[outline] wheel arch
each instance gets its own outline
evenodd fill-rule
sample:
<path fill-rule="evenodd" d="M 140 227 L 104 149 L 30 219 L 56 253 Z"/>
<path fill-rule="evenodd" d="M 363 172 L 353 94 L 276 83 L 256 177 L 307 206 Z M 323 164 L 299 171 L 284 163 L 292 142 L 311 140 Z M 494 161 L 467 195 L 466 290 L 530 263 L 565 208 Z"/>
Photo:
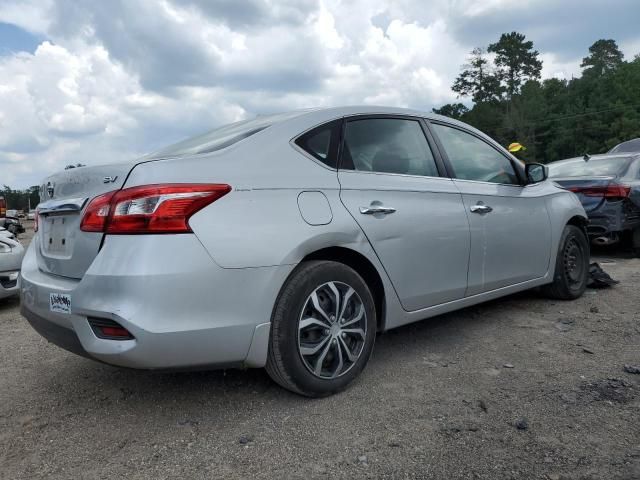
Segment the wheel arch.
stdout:
<path fill-rule="evenodd" d="M 300 263 L 311 260 L 320 260 L 335 261 L 347 265 L 358 273 L 364 280 L 371 290 L 374 300 L 376 310 L 377 330 L 379 332 L 384 331 L 386 319 L 386 299 L 384 285 L 379 272 L 370 260 L 362 254 L 349 248 L 348 247 L 329 247 L 320 249 L 306 255 Z"/>
<path fill-rule="evenodd" d="M 566 224 L 569 225 L 573 225 L 581 229 L 585 235 L 588 241 L 588 239 L 587 226 L 589 222 L 587 218 L 581 215 L 575 215 L 569 219 Z"/>

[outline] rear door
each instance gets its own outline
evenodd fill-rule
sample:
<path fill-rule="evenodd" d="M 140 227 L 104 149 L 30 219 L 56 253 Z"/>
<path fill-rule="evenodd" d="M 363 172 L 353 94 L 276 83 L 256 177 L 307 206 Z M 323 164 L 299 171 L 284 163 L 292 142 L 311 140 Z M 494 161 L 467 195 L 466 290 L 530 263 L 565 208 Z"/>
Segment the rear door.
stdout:
<path fill-rule="evenodd" d="M 475 133 L 458 127 L 438 122 L 430 122 L 447 165 L 462 196 L 469 221 L 471 234 L 471 247 L 467 296 L 489 291 L 544 276 L 549 268 L 551 237 L 551 227 L 542 185 L 523 185 L 517 170 L 508 157 Z"/>
<path fill-rule="evenodd" d="M 462 298 L 467 287 L 467 270 L 470 244 L 468 223 L 461 196 L 451 179 L 440 176 L 444 169 L 430 147 L 424 123 L 415 117 L 352 117 L 345 121 L 338 176 L 341 188 L 341 200 L 365 233 L 389 276 L 404 308 L 411 311 Z"/>

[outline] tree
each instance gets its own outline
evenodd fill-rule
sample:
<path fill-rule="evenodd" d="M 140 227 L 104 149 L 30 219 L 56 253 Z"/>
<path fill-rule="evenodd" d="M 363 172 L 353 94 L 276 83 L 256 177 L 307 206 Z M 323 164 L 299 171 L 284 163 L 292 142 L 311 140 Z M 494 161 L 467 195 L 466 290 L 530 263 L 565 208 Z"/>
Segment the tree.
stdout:
<path fill-rule="evenodd" d="M 478 103 L 499 99 L 502 92 L 500 81 L 486 57 L 485 52 L 482 48 L 474 48 L 468 59 L 469 63 L 464 65 L 461 73 L 456 79 L 451 89 L 461 96 L 472 98 L 473 102 Z"/>
<path fill-rule="evenodd" d="M 519 92 L 523 83 L 527 80 L 539 80 L 541 76 L 542 63 L 538 58 L 539 52 L 533 49 L 533 41 L 525 41 L 525 35 L 515 32 L 502 34 L 498 42 L 489 45 L 488 52 L 496 54 L 495 63 L 498 69 L 499 79 L 505 83 L 506 91 L 509 99 Z"/>
<path fill-rule="evenodd" d="M 620 66 L 623 62 L 623 54 L 618 47 L 614 39 L 600 39 L 589 47 L 589 55 L 583 58 L 581 65 L 586 75 L 592 75 L 601 76 L 614 70 Z"/>
<path fill-rule="evenodd" d="M 434 108 L 432 110 L 433 113 L 449 117 L 455 119 L 461 119 L 469 110 L 466 106 L 461 103 L 457 103 L 453 104 L 444 104 L 440 109 Z"/>

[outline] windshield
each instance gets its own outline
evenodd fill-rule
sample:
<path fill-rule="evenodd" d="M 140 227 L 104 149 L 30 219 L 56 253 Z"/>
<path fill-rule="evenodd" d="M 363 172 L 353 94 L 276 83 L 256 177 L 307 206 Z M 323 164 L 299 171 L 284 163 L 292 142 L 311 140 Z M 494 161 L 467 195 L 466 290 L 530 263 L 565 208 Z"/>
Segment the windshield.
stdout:
<path fill-rule="evenodd" d="M 550 177 L 570 177 L 593 176 L 616 176 L 621 175 L 626 171 L 632 159 L 626 157 L 592 158 L 588 162 L 581 158 L 549 164 Z"/>
<path fill-rule="evenodd" d="M 206 133 L 180 142 L 160 150 L 151 154 L 148 158 L 158 158 L 191 155 L 196 154 L 209 153 L 226 148 L 263 130 L 274 124 L 300 115 L 303 111 L 296 111 L 272 115 L 259 116 L 252 119 L 237 122 L 219 127 Z"/>

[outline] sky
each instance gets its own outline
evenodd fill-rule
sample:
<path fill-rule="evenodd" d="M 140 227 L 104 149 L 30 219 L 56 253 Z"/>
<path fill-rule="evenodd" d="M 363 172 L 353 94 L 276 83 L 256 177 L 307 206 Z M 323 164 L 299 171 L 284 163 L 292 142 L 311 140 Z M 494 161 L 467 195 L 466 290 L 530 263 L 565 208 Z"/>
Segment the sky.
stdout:
<path fill-rule="evenodd" d="M 309 107 L 366 104 L 408 107 L 426 110 L 460 99 L 449 89 L 471 49 L 495 42 L 503 32 L 519 31 L 532 40 L 543 61 L 543 78 L 580 76 L 580 63 L 595 39 L 615 38 L 628 60 L 640 51 L 639 0 L 429 0 L 67 0 L 0 0 L 0 183 L 21 189 L 40 184 L 43 178 L 71 163 L 94 165 L 128 160 L 220 125 L 261 114 Z"/>

